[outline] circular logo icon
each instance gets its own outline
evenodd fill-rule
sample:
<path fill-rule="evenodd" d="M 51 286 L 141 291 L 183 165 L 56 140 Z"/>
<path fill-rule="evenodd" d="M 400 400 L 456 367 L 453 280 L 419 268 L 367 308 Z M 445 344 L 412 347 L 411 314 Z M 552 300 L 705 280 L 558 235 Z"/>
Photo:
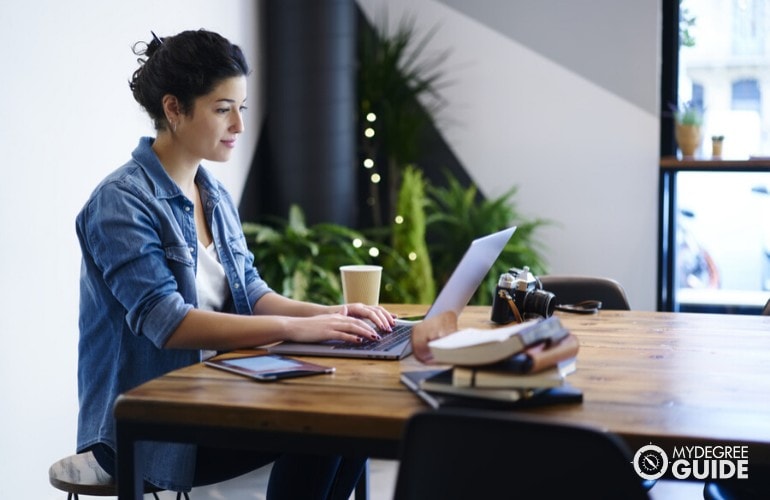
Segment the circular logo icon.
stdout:
<path fill-rule="evenodd" d="M 643 478 L 649 480 L 654 480 L 658 479 L 664 475 L 668 466 L 668 457 L 663 449 L 655 445 L 650 444 L 642 447 L 637 451 L 634 457 L 633 462 L 634 467 L 638 475 Z"/>

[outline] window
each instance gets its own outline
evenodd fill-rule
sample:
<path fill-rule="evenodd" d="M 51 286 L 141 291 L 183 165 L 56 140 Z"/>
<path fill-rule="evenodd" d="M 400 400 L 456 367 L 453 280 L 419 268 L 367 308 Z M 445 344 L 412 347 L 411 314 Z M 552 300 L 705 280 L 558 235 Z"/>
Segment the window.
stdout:
<path fill-rule="evenodd" d="M 760 90 L 757 80 L 751 79 L 733 81 L 732 88 L 732 95 L 731 108 L 734 110 L 760 111 Z"/>
<path fill-rule="evenodd" d="M 723 157 L 746 160 L 751 156 L 770 156 L 770 108 L 763 108 L 762 90 L 770 88 L 770 57 L 765 56 L 766 33 L 770 26 L 765 14 L 770 14 L 769 0 L 680 0 L 678 6 L 678 40 L 676 97 L 667 102 L 685 103 L 690 100 L 704 111 L 703 137 L 708 138 L 715 135 L 724 136 Z M 710 157 L 710 140 L 704 140 L 695 157 Z M 673 154 L 674 150 L 662 154 Z"/>
<path fill-rule="evenodd" d="M 661 310 L 759 313 L 765 303 L 770 289 L 770 224 L 766 215 L 770 209 L 770 171 L 743 169 L 739 160 L 726 169 L 718 163 L 696 164 L 661 178 L 661 199 L 662 207 L 658 306 Z M 661 116 L 661 156 L 676 154 L 673 119 L 667 111 L 671 103 L 678 104 L 689 101 L 704 111 L 703 144 L 695 159 L 712 159 L 711 136 L 724 135 L 723 158 L 748 160 L 752 156 L 770 157 L 770 107 L 767 96 L 770 91 L 770 51 L 765 49 L 770 0 L 663 0 L 661 93 L 663 106 Z"/>
<path fill-rule="evenodd" d="M 697 83 L 693 83 L 692 86 L 691 102 L 703 112 L 704 106 L 704 86 Z"/>

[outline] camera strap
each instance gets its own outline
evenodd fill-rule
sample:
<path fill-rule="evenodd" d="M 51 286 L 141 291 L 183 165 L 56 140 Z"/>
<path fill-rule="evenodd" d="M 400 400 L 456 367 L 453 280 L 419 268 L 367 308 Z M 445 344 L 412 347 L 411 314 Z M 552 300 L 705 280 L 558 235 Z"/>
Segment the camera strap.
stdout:
<path fill-rule="evenodd" d="M 596 313 L 602 308 L 602 302 L 597 300 L 584 300 L 586 301 L 581 301 L 574 304 L 559 304 L 555 306 L 555 309 L 562 311 L 583 314 L 591 314 Z"/>
<path fill-rule="evenodd" d="M 500 289 L 498 294 L 501 298 L 506 300 L 515 318 L 517 323 L 522 323 L 523 319 L 521 314 L 518 308 L 513 299 L 507 290 Z"/>

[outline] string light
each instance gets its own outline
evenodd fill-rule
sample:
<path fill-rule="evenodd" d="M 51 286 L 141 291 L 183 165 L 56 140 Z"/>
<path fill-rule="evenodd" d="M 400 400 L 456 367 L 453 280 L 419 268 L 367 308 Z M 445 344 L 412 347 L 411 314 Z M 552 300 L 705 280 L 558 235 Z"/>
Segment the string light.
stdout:
<path fill-rule="evenodd" d="M 399 215 L 397 215 L 394 220 L 395 223 L 397 224 L 401 224 L 405 221 L 404 220 L 403 216 Z"/>
<path fill-rule="evenodd" d="M 355 249 L 356 248 L 361 248 L 363 245 L 363 241 L 359 238 L 355 238 L 352 243 Z"/>
<path fill-rule="evenodd" d="M 364 130 L 364 135 L 368 138 L 372 138 L 375 134 L 375 132 L 373 128 L 369 127 Z"/>
<path fill-rule="evenodd" d="M 368 169 L 370 169 L 374 167 L 374 160 L 370 158 L 366 158 L 363 163 L 363 166 Z"/>
<path fill-rule="evenodd" d="M 366 120 L 370 122 L 372 122 L 376 121 L 376 114 L 371 112 L 366 115 Z"/>
<path fill-rule="evenodd" d="M 415 261 L 417 258 L 417 254 L 414 252 L 410 252 L 408 255 L 408 259 L 411 261 Z"/>
<path fill-rule="evenodd" d="M 380 182 L 381 180 L 381 176 L 377 173 L 375 173 L 371 175 L 370 179 L 372 183 L 376 184 Z"/>
<path fill-rule="evenodd" d="M 379 249 L 375 247 L 371 247 L 369 250 L 369 254 L 371 257 L 375 257 L 379 256 Z"/>

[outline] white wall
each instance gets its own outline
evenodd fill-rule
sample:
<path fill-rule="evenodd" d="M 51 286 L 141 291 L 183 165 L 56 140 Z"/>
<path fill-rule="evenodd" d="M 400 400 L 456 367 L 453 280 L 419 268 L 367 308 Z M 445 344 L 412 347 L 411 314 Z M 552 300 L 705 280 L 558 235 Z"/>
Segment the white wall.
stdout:
<path fill-rule="evenodd" d="M 187 29 L 205 28 L 217 31 L 242 47 L 255 73 L 249 83 L 247 133 L 230 163 L 211 167 L 238 199 L 255 148 L 262 111 L 258 80 L 257 4 L 249 0 L 208 1 L 204 0 L 136 0 L 128 2 L 32 0 L 0 3 L 0 217 L 0 337 L 0 494 L 0 498 L 64 498 L 48 484 L 47 469 L 55 460 L 74 452 L 77 408 L 76 382 L 79 251 L 73 225 L 76 214 L 99 179 L 128 159 L 140 136 L 153 134 L 150 121 L 133 100 L 127 83 L 137 64 L 130 48 L 135 41 L 148 39 L 151 29 L 163 37 Z"/>
<path fill-rule="evenodd" d="M 444 67 L 452 83 L 442 92 L 449 102 L 440 119 L 445 137 L 482 192 L 489 196 L 500 195 L 512 185 L 518 185 L 517 205 L 525 215 L 550 219 L 556 223 L 541 232 L 550 272 L 601 275 L 615 278 L 625 286 L 633 309 L 654 310 L 657 261 L 657 195 L 659 126 L 655 103 L 643 109 L 635 102 L 659 102 L 659 1 L 622 0 L 638 14 L 630 17 L 620 8 L 586 12 L 587 3 L 481 0 L 476 3 L 454 1 L 474 18 L 452 9 L 438 0 L 357 0 L 369 17 L 378 25 L 386 11 L 392 28 L 406 14 L 414 16 L 419 32 L 438 27 L 429 47 L 437 52 L 449 48 L 450 56 Z M 489 27 L 528 13 L 541 15 L 551 9 L 574 9 L 573 23 L 587 23 L 606 35 L 603 55 L 617 73 L 630 72 L 645 75 L 641 81 L 616 78 L 610 90 L 596 82 L 606 83 L 606 74 L 591 80 L 589 71 L 578 74 L 535 49 L 553 49 L 554 40 L 577 47 L 559 54 L 572 53 L 588 59 L 600 57 L 589 47 L 597 41 L 580 39 L 579 33 L 587 31 L 584 24 L 568 33 L 559 25 L 542 24 L 527 33 L 527 46 L 508 36 L 515 26 L 497 30 Z M 631 43 L 613 44 L 613 36 L 623 37 L 632 32 Z M 572 61 L 569 66 L 581 66 L 580 61 Z M 489 20 L 488 26 L 475 18 Z M 534 39 L 539 31 L 544 40 Z"/>

